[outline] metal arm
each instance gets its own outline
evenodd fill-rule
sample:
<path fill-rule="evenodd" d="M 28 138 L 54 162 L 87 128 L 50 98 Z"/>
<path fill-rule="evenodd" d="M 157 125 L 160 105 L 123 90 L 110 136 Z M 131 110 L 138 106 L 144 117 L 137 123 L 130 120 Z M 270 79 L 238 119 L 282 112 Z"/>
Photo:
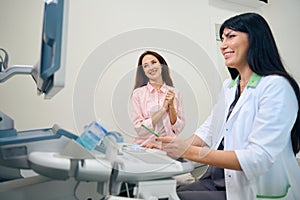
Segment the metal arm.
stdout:
<path fill-rule="evenodd" d="M 32 74 L 32 73 L 34 66 L 28 65 L 15 65 L 10 67 L 9 67 L 3 71 L 1 72 L 0 73 L 0 83 L 4 82 L 8 79 L 12 77 L 13 75 L 20 74 Z"/>

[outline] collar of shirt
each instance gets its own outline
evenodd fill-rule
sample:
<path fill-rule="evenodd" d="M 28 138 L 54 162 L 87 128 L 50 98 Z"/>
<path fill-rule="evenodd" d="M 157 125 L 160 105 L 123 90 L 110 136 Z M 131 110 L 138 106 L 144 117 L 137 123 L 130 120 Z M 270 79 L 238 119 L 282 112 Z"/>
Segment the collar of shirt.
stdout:
<path fill-rule="evenodd" d="M 168 89 L 167 90 L 167 85 L 165 83 L 161 86 L 160 90 L 162 93 L 166 93 Z M 155 89 L 150 83 L 149 81 L 147 84 L 148 91 L 149 90 L 151 92 L 155 91 Z"/>
<path fill-rule="evenodd" d="M 257 74 L 254 72 L 253 72 L 248 82 L 247 87 L 254 87 L 252 88 L 256 87 L 262 76 Z M 234 79 L 236 80 L 234 80 L 229 84 L 229 88 L 231 88 L 236 85 L 239 79 L 240 75 L 239 75 Z"/>

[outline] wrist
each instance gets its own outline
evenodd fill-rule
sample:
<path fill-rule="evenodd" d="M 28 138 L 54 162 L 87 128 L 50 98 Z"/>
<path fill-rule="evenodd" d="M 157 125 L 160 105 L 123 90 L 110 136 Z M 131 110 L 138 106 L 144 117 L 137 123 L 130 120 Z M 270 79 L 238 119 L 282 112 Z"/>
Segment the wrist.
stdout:
<path fill-rule="evenodd" d="M 173 103 L 169 103 L 168 106 L 169 110 L 171 108 L 174 108 L 174 104 Z"/>
<path fill-rule="evenodd" d="M 197 160 L 198 154 L 199 154 L 198 151 L 199 153 L 199 148 L 198 148 L 194 146 L 190 145 L 190 147 L 189 145 L 183 155 L 184 158 L 192 160 Z"/>
<path fill-rule="evenodd" d="M 162 107 L 161 110 L 162 112 L 166 112 L 168 110 L 164 107 Z"/>

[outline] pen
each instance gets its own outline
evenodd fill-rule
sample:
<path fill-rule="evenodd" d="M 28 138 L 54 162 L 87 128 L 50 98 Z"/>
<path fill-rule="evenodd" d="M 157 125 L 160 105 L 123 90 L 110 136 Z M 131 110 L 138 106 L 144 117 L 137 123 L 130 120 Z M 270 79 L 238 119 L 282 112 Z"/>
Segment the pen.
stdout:
<path fill-rule="evenodd" d="M 152 134 L 157 137 L 159 137 L 159 135 L 155 132 L 144 125 L 142 124 L 141 126 L 146 129 L 146 130 Z"/>

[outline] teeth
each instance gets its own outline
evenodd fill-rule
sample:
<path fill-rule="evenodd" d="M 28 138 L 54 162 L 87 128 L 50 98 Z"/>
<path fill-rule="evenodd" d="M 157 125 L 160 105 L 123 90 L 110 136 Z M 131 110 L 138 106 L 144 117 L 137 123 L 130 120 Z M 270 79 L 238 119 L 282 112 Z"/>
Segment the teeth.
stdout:
<path fill-rule="evenodd" d="M 156 73 L 156 71 L 153 71 L 148 73 L 151 74 L 151 75 Z"/>
<path fill-rule="evenodd" d="M 231 55 L 232 54 L 234 53 L 231 52 L 226 52 L 228 53 L 224 53 L 224 57 L 227 57 Z"/>

